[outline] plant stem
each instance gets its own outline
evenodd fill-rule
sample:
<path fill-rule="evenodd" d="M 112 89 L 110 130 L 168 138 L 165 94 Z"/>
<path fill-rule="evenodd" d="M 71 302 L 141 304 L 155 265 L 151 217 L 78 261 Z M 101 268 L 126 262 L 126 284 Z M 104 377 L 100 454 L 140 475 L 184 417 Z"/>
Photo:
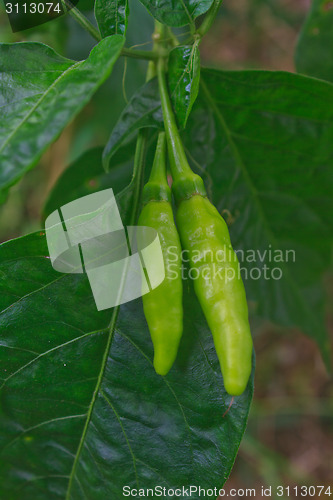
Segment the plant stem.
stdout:
<path fill-rule="evenodd" d="M 158 138 L 154 160 L 149 179 L 149 182 L 156 183 L 163 186 L 168 187 L 166 172 L 166 147 L 165 132 L 160 131 L 158 137 Z"/>
<path fill-rule="evenodd" d="M 177 126 L 168 91 L 165 70 L 165 63 L 164 58 L 160 57 L 157 64 L 157 71 L 160 94 L 166 135 L 169 153 L 169 157 L 171 170 L 174 181 L 182 177 L 192 175 L 192 171 L 188 163 L 180 135 Z"/>
<path fill-rule="evenodd" d="M 89 32 L 92 37 L 99 42 L 102 38 L 99 32 L 92 23 L 88 20 L 85 15 L 71 3 L 70 0 L 61 0 L 62 4 L 64 8 L 65 12 L 69 13 L 87 32 Z"/>
<path fill-rule="evenodd" d="M 176 36 L 173 32 L 171 28 L 169 27 L 167 27 L 168 36 L 169 36 L 172 46 L 175 47 L 179 45 L 179 42 Z"/>
<path fill-rule="evenodd" d="M 134 189 L 131 214 L 129 225 L 134 225 L 137 219 L 138 213 L 143 182 L 144 170 L 146 154 L 147 147 L 148 133 L 148 129 L 139 130 L 137 139 L 136 146 L 134 161 L 134 166 L 132 182 L 134 183 Z"/>
<path fill-rule="evenodd" d="M 222 0 L 214 0 L 213 4 L 212 5 L 208 11 L 202 23 L 198 29 L 197 29 L 195 34 L 201 36 L 199 37 L 203 37 L 210 29 L 215 19 L 222 2 Z"/>
<path fill-rule="evenodd" d="M 123 48 L 121 52 L 121 55 L 127 57 L 142 59 L 149 60 L 156 60 L 158 56 L 158 54 L 154 51 L 139 50 L 135 50 L 128 48 Z"/>

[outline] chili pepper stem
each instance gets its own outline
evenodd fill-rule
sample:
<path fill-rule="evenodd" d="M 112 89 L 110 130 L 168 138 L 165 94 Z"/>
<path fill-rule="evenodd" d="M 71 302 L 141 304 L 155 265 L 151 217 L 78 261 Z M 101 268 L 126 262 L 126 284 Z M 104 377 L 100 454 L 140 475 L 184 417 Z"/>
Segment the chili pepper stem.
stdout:
<path fill-rule="evenodd" d="M 180 136 L 177 126 L 175 117 L 172 108 L 171 102 L 168 91 L 165 70 L 165 58 L 159 57 L 157 64 L 157 73 L 162 107 L 163 113 L 164 123 L 168 146 L 170 163 L 172 174 L 175 181 L 184 174 L 191 175 L 192 172 L 187 160 L 186 156 Z"/>
<path fill-rule="evenodd" d="M 151 172 L 149 179 L 149 182 L 154 182 L 158 183 L 162 185 L 168 186 L 167 182 L 166 173 L 166 149 L 165 132 L 159 132 L 158 138 L 154 160 Z"/>
<path fill-rule="evenodd" d="M 145 162 L 147 144 L 148 134 L 146 129 L 144 129 L 139 131 L 137 139 L 135 153 L 133 174 L 132 181 L 134 184 L 133 203 L 132 201 L 133 210 L 131 216 L 130 225 L 133 225 L 137 219 L 140 202 L 141 195 L 143 183 L 144 168 Z"/>
<path fill-rule="evenodd" d="M 167 182 L 166 165 L 166 147 L 165 132 L 160 132 L 158 138 L 154 160 L 149 179 L 143 190 L 143 198 L 142 200 L 144 205 L 152 201 L 166 201 L 171 203 L 171 190 Z"/>
<path fill-rule="evenodd" d="M 165 58 L 159 57 L 157 64 L 157 73 L 164 123 L 170 163 L 171 171 L 173 179 L 173 191 L 178 204 L 182 199 L 187 198 L 195 194 L 206 196 L 206 191 L 202 179 L 193 172 L 188 162 L 177 125 L 170 98 L 167 85 L 165 69 Z"/>

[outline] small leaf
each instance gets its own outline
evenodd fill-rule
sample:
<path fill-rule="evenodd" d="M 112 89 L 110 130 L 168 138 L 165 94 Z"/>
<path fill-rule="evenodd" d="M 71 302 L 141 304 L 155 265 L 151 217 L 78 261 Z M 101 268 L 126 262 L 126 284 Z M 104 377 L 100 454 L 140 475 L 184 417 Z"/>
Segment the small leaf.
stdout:
<path fill-rule="evenodd" d="M 177 47 L 170 52 L 169 59 L 169 75 L 168 82 L 173 106 L 180 128 L 185 128 L 187 120 L 198 94 L 200 77 L 200 54 L 198 44 L 195 43 L 191 46 L 185 46 Z"/>
<path fill-rule="evenodd" d="M 140 0 L 142 4 L 146 7 L 153 17 L 162 23 L 172 26 L 181 26 L 189 24 L 194 26 L 194 20 L 199 16 L 207 12 L 213 3 L 214 0 Z"/>
<path fill-rule="evenodd" d="M 95 15 L 101 34 L 103 38 L 115 34 L 125 35 L 126 33 L 128 18 L 128 0 L 96 0 L 95 5 Z"/>
<path fill-rule="evenodd" d="M 295 55 L 295 63 L 298 72 L 333 82 L 333 59 L 332 55 L 333 39 L 333 5 L 332 0 L 313 0 L 311 9 L 299 37 Z"/>
<path fill-rule="evenodd" d="M 48 146 L 58 137 L 60 133 L 88 102 L 93 94 L 109 75 L 125 41 L 122 36 L 118 35 L 103 40 L 92 50 L 87 60 L 76 62 L 61 57 L 50 48 L 42 44 L 27 42 L 11 44 L 0 44 L 1 71 L 0 76 L 0 105 L 5 111 L 0 128 L 0 189 L 5 189 L 19 180 L 25 172 L 34 166 Z"/>
<path fill-rule="evenodd" d="M 113 130 L 103 153 L 103 164 L 105 169 L 109 170 L 109 163 L 112 157 L 122 144 L 127 140 L 132 137 L 135 132 L 140 128 L 151 127 L 163 129 L 163 118 L 158 89 L 157 79 L 154 78 L 139 89 L 133 96 L 124 110 Z"/>

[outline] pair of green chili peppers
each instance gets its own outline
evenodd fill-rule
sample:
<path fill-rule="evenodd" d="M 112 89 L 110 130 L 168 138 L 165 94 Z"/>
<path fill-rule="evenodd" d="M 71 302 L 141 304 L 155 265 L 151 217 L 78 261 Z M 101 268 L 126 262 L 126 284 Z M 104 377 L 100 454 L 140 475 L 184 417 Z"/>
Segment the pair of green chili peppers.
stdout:
<path fill-rule="evenodd" d="M 165 279 L 161 285 L 143 297 L 143 306 L 154 347 L 154 368 L 159 375 L 166 375 L 175 361 L 183 329 L 181 254 L 182 248 L 188 252 L 190 267 L 197 270 L 194 282 L 194 289 L 212 334 L 224 381 L 225 390 L 232 396 L 241 395 L 246 387 L 250 376 L 253 345 L 248 320 L 248 310 L 244 286 L 240 274 L 239 263 L 231 244 L 227 225 L 217 210 L 208 200 L 202 179 L 192 172 L 187 160 L 176 124 L 167 90 L 165 75 L 163 67 L 158 67 L 158 78 L 166 133 L 160 132 L 153 166 L 149 180 L 143 191 L 143 207 L 138 224 L 155 228 L 159 235 L 165 266 Z M 175 225 L 171 203 L 171 190 L 168 185 L 166 173 L 166 144 L 167 142 L 171 171 L 173 178 L 172 190 L 177 204 L 176 223 Z"/>

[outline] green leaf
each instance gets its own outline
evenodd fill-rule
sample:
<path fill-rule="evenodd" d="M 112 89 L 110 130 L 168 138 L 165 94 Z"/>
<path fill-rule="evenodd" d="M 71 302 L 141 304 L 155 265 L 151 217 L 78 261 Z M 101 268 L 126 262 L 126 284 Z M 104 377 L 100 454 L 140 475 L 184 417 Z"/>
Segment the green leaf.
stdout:
<path fill-rule="evenodd" d="M 331 216 L 333 209 L 332 147 L 333 141 L 333 85 L 322 81 L 282 72 L 249 71 L 229 72 L 206 70 L 202 72 L 203 86 L 189 120 L 186 135 L 187 152 L 197 171 L 204 176 L 209 193 L 221 213 L 227 209 L 232 224 L 230 229 L 233 245 L 245 255 L 239 254 L 249 301 L 256 313 L 278 324 L 301 329 L 318 343 L 327 365 L 330 365 L 330 344 L 324 321 L 324 305 L 323 274 L 329 266 L 333 224 Z M 278 250 L 282 252 L 283 261 L 279 262 Z M 265 278 L 265 266 L 269 267 Z"/>
<path fill-rule="evenodd" d="M 297 71 L 301 73 L 333 82 L 333 59 L 332 55 L 333 37 L 333 6 L 331 0 L 313 0 L 310 12 L 302 29 L 298 42 L 295 55 L 295 62 Z"/>
<path fill-rule="evenodd" d="M 146 7 L 153 17 L 162 23 L 172 26 L 181 26 L 189 24 L 194 26 L 194 20 L 199 16 L 206 13 L 213 3 L 214 0 L 140 0 L 142 4 Z"/>
<path fill-rule="evenodd" d="M 0 245 L 0 375 L 1 379 L 0 436 L 0 497 L 9 500 L 19 498 L 26 500 L 75 499 L 87 498 L 97 500 L 122 498 L 122 489 L 126 484 L 132 488 L 179 487 L 193 485 L 209 488 L 222 487 L 231 470 L 246 423 L 253 390 L 253 378 L 243 396 L 236 398 L 227 413 L 232 398 L 225 393 L 212 339 L 192 291 L 185 287 L 185 330 L 176 364 L 166 378 L 156 375 L 152 366 L 152 345 L 143 314 L 141 300 L 131 302 L 121 307 L 117 318 L 112 311 L 97 312 L 87 278 L 83 275 L 65 275 L 55 272 L 50 264 L 44 233 L 40 232 Z"/>
<path fill-rule="evenodd" d="M 200 78 L 200 54 L 197 42 L 190 46 L 185 46 L 177 47 L 170 52 L 169 59 L 169 77 L 168 81 L 172 102 L 180 128 L 185 128 L 187 120 L 198 94 Z"/>
<path fill-rule="evenodd" d="M 129 182 L 131 178 L 133 166 L 134 146 L 135 145 L 131 144 L 125 148 L 120 149 L 113 159 L 110 171 L 107 175 L 102 166 L 102 156 L 103 148 L 99 147 L 88 150 L 66 169 L 57 181 L 50 194 L 43 209 L 43 213 L 44 219 L 55 210 L 61 206 L 74 200 L 100 190 L 111 188 L 118 194 Z"/>
<path fill-rule="evenodd" d="M 155 78 L 143 86 L 135 93 L 122 113 L 113 130 L 103 153 L 103 166 L 108 171 L 111 158 L 125 141 L 132 137 L 135 132 L 139 129 L 148 127 L 159 128 L 163 128 L 163 119 L 159 96 L 157 79 Z"/>
<path fill-rule="evenodd" d="M 95 15 L 102 37 L 106 37 L 110 35 L 118 34 L 122 35 L 126 34 L 128 15 L 128 0 L 96 0 L 95 5 Z"/>
<path fill-rule="evenodd" d="M 64 128 L 79 112 L 90 99 L 93 94 L 109 75 L 125 41 L 122 36 L 118 35 L 102 40 L 92 51 L 86 61 L 76 62 L 61 57 L 50 48 L 40 43 L 32 43 L 0 44 L 1 71 L 0 78 L 0 105 L 5 112 L 0 127 L 0 189 L 4 189 L 18 181 L 26 171 L 33 167 L 47 148 L 59 135 Z"/>

